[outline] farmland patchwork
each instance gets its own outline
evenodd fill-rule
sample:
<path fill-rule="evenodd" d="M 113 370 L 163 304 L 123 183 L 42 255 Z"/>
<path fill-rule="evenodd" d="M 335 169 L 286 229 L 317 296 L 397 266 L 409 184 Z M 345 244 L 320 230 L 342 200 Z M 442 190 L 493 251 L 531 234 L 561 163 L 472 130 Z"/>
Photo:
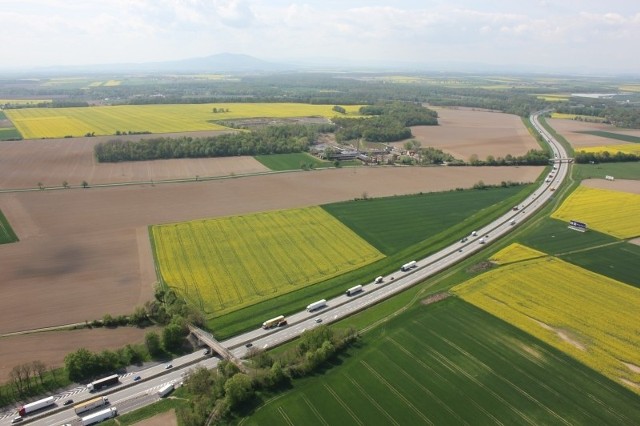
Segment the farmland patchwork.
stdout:
<path fill-rule="evenodd" d="M 637 319 L 640 302 L 640 290 L 614 280 L 551 257 L 545 257 L 504 266 L 483 274 L 455 287 L 453 291 L 467 301 L 569 354 L 585 364 L 640 394 L 640 323 Z"/>

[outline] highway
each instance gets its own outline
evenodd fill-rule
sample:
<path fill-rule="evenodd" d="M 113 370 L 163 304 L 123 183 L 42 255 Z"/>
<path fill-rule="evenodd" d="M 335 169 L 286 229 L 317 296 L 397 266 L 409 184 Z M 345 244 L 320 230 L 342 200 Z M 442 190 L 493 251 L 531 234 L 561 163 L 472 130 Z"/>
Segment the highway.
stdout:
<path fill-rule="evenodd" d="M 568 176 L 569 162 L 565 149 L 539 124 L 537 112 L 530 117 L 536 129 L 550 145 L 554 158 L 554 168 L 537 190 L 518 205 L 516 210 L 510 209 L 501 216 L 466 238 L 464 242 L 459 241 L 423 259 L 417 260 L 416 267 L 406 272 L 398 271 L 383 277 L 383 283 L 375 284 L 372 276 L 371 283 L 363 284 L 363 291 L 352 296 L 342 295 L 327 301 L 326 306 L 314 312 L 302 311 L 287 317 L 288 326 L 265 330 L 258 328 L 221 342 L 236 358 L 243 358 L 249 350 L 248 344 L 263 349 L 273 347 L 295 338 L 305 331 L 317 326 L 333 322 L 353 314 L 409 288 L 471 256 L 510 232 L 544 206 L 554 196 L 554 192 Z M 158 400 L 157 390 L 165 384 L 173 383 L 179 386 L 188 370 L 197 366 L 216 368 L 219 358 L 205 356 L 201 350 L 189 355 L 172 361 L 173 367 L 167 370 L 164 365 L 158 365 L 140 372 L 121 377 L 120 385 L 92 394 L 81 388 L 72 397 L 76 404 L 101 395 L 107 395 L 120 414 L 135 410 Z M 58 406 L 32 415 L 27 415 L 21 423 L 40 425 L 80 424 L 72 408 Z M 0 417 L 0 426 L 9 425 L 14 415 Z M 55 396 L 60 404 L 70 397 L 68 393 Z M 133 382 L 134 375 L 141 375 L 141 380 Z"/>

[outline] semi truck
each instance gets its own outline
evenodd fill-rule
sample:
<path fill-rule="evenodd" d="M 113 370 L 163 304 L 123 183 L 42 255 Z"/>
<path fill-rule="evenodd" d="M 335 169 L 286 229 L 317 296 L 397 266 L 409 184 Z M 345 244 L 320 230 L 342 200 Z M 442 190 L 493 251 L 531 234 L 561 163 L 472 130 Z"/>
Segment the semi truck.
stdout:
<path fill-rule="evenodd" d="M 82 426 L 89 426 L 117 416 L 117 407 L 111 407 L 106 409 L 93 413 L 87 416 L 81 418 L 81 422 Z"/>
<path fill-rule="evenodd" d="M 25 416 L 25 415 L 36 411 L 50 406 L 54 404 L 54 397 L 48 397 L 47 398 L 41 399 L 28 404 L 26 404 L 19 408 L 18 413 L 21 416 Z"/>
<path fill-rule="evenodd" d="M 406 263 L 401 267 L 401 271 L 405 271 L 404 272 L 408 271 L 413 268 L 417 266 L 417 262 L 416 261 L 412 261 L 407 263 Z"/>
<path fill-rule="evenodd" d="M 95 408 L 103 406 L 109 404 L 108 398 L 103 396 L 104 397 L 98 397 L 77 405 L 74 408 L 75 413 L 79 415 L 82 413 L 92 410 Z"/>
<path fill-rule="evenodd" d="M 351 296 L 359 292 L 363 291 L 363 287 L 362 285 L 358 285 L 351 288 L 350 288 L 345 292 L 347 296 Z"/>
<path fill-rule="evenodd" d="M 270 319 L 264 322 L 263 321 L 262 327 L 263 329 L 267 329 L 278 326 L 285 325 L 286 325 L 286 320 L 284 316 L 280 314 L 280 316 Z"/>
<path fill-rule="evenodd" d="M 97 391 L 105 387 L 112 385 L 119 382 L 119 376 L 116 374 L 109 376 L 92 382 L 87 385 L 87 389 L 91 392 Z"/>
<path fill-rule="evenodd" d="M 321 299 L 321 300 L 315 302 L 311 304 L 306 307 L 307 311 L 311 312 L 320 308 L 326 306 L 326 301 L 325 299 Z"/>
<path fill-rule="evenodd" d="M 174 384 L 172 383 L 165 385 L 158 390 L 157 394 L 162 398 L 166 396 L 174 390 Z"/>

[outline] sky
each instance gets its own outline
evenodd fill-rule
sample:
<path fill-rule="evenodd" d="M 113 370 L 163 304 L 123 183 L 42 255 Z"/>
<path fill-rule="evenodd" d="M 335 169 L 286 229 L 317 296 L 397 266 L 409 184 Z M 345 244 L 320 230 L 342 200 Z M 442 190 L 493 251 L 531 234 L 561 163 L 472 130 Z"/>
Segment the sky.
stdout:
<path fill-rule="evenodd" d="M 27 68 L 45 66 L 151 62 L 199 57 L 225 52 L 250 55 L 260 59 L 276 62 L 347 63 L 351 65 L 390 63 L 415 64 L 452 69 L 470 64 L 481 64 L 509 69 L 525 70 L 570 71 L 616 74 L 627 73 L 640 74 L 640 2 L 632 0 L 447 0 L 325 0 L 289 1 L 277 0 L 0 0 L 0 68 Z"/>

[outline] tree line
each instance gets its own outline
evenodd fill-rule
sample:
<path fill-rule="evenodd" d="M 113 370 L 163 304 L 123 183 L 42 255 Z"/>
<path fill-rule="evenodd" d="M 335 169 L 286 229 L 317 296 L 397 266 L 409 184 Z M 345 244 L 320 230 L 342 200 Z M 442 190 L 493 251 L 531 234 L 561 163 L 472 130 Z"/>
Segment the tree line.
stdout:
<path fill-rule="evenodd" d="M 136 142 L 130 141 L 114 140 L 97 144 L 94 149 L 96 157 L 99 162 L 138 161 L 147 160 L 178 158 L 224 157 L 231 156 L 276 154 L 308 151 L 310 143 L 316 141 L 320 133 L 327 133 L 335 128 L 331 125 L 279 125 L 261 128 L 254 131 L 198 138 L 187 137 L 175 138 L 158 138 L 141 140 Z"/>
<path fill-rule="evenodd" d="M 599 152 L 591 152 L 579 151 L 574 154 L 574 162 L 582 164 L 597 163 L 620 162 L 631 162 L 640 161 L 640 155 L 631 153 L 617 152 L 612 154 L 607 151 Z"/>

